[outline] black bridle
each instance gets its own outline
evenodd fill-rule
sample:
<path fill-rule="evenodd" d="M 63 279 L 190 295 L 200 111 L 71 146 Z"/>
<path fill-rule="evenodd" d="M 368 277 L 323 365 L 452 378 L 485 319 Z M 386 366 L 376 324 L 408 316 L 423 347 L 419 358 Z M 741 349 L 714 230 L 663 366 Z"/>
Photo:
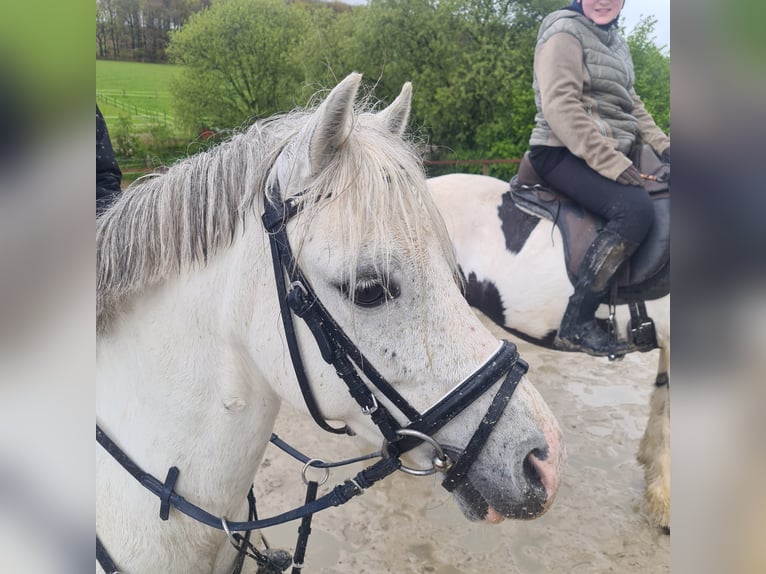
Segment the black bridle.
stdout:
<path fill-rule="evenodd" d="M 271 191 L 272 202 L 266 200 L 262 220 L 269 237 L 278 298 L 288 346 L 295 371 L 307 408 L 318 425 L 331 433 L 352 433 L 347 427 L 332 428 L 321 415 L 303 367 L 291 314 L 303 319 L 311 331 L 325 361 L 334 367 L 338 376 L 346 383 L 350 394 L 381 431 L 386 445 L 385 451 L 391 456 L 398 456 L 420 445 L 424 440 L 420 435 L 430 436 L 457 416 L 496 383 L 501 376 L 507 375 L 487 414 L 466 448 L 454 463 L 443 460 L 440 469 L 447 475 L 442 485 L 451 491 L 460 483 L 481 449 L 529 365 L 519 358 L 515 345 L 504 340 L 491 358 L 422 415 L 377 371 L 335 321 L 319 300 L 294 257 L 287 235 L 286 227 L 289 220 L 299 213 L 299 203 L 293 198 L 282 200 L 279 188 L 275 185 Z M 406 426 L 401 426 L 360 377 L 357 368 L 365 375 L 369 382 L 410 421 Z M 490 414 L 496 415 L 489 423 L 484 424 Z"/>
<path fill-rule="evenodd" d="M 249 521 L 229 522 L 196 506 L 173 490 L 180 469 L 171 466 L 164 482 L 145 472 L 97 426 L 97 440 L 118 463 L 146 488 L 160 499 L 160 518 L 167 521 L 171 507 L 208 526 L 226 531 L 241 556 L 246 554 L 258 560 L 257 552 L 247 538 L 231 533 L 252 531 L 303 518 L 298 545 L 303 556 L 312 514 L 330 507 L 342 505 L 397 469 L 420 475 L 440 471 L 446 475 L 441 485 L 450 492 L 463 483 L 471 466 L 478 456 L 529 365 L 520 358 L 514 345 L 503 340 L 497 350 L 484 364 L 425 412 L 421 413 L 396 391 L 364 356 L 325 309 L 293 256 L 286 231 L 287 222 L 300 211 L 295 199 L 282 200 L 277 187 L 272 189 L 272 201 L 266 200 L 262 221 L 269 236 L 278 298 L 288 347 L 298 382 L 308 409 L 315 422 L 326 431 L 341 434 L 354 434 L 348 427 L 334 428 L 320 414 L 302 362 L 292 318 L 293 313 L 304 320 L 311 331 L 325 361 L 333 366 L 364 414 L 369 415 L 383 436 L 382 458 L 321 497 L 316 498 L 316 482 L 307 481 L 306 505 L 267 519 L 257 519 L 251 488 Z M 504 379 L 474 434 L 460 454 L 453 461 L 431 436 L 456 417 L 494 385 L 502 376 Z M 431 444 L 436 451 L 432 469 L 413 469 L 403 466 L 399 457 L 425 442 Z M 405 416 L 409 423 L 402 427 L 362 379 L 357 369 L 361 371 L 372 386 Z M 116 566 L 97 536 L 97 559 L 107 573 L 116 572 Z M 294 564 L 294 573 L 303 567 Z M 240 559 L 236 571 L 242 569 Z"/>

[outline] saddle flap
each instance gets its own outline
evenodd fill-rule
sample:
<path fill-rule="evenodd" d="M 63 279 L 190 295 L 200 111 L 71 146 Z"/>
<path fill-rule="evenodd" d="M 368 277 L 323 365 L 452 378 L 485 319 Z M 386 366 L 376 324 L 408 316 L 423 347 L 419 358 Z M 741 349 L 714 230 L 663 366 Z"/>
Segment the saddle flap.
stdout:
<path fill-rule="evenodd" d="M 562 205 L 580 206 L 564 195 L 547 186 L 546 182 L 539 176 L 529 160 L 529 155 L 527 151 L 520 162 L 517 175 L 513 177 L 510 183 L 510 190 L 513 199 L 519 209 L 531 215 L 548 219 L 556 223 L 560 217 Z"/>
<path fill-rule="evenodd" d="M 533 216 L 550 220 L 560 229 L 564 242 L 565 257 L 570 277 L 576 277 L 576 272 L 580 267 L 586 251 L 593 240 L 604 224 L 603 219 L 596 216 L 585 210 L 581 205 L 562 194 L 548 187 L 540 185 L 529 186 L 521 183 L 519 176 L 515 176 L 510 182 L 510 192 L 512 200 L 518 209 Z"/>
<path fill-rule="evenodd" d="M 532 187 L 520 184 L 518 177 L 514 176 L 511 181 L 510 186 L 510 191 L 514 202 L 519 209 L 533 216 L 548 219 L 554 222 L 556 221 L 560 207 L 560 195 L 548 188 L 538 186 Z"/>
<path fill-rule="evenodd" d="M 548 219 L 558 226 L 563 238 L 567 270 L 571 280 L 575 282 L 585 253 L 597 234 L 605 225 L 604 219 L 589 212 L 576 202 L 546 185 L 544 181 L 535 171 L 526 153 L 520 164 L 518 174 L 510 180 L 510 196 L 518 209 L 534 217 Z M 627 272 L 618 276 L 619 288 L 637 287 L 651 281 L 669 266 L 670 204 L 669 181 L 669 166 L 662 163 L 649 146 L 642 144 L 636 152 L 642 156 L 636 160 L 642 162 L 644 174 L 648 168 L 653 174 L 659 174 L 656 180 L 647 180 L 647 188 L 651 187 L 650 194 L 654 200 L 655 214 L 654 223 L 647 236 L 631 259 Z"/>
<path fill-rule="evenodd" d="M 660 197 L 653 196 L 654 214 L 654 222 L 646 237 L 630 260 L 630 270 L 627 285 L 634 285 L 646 281 L 669 264 L 670 256 L 670 198 L 668 194 Z"/>

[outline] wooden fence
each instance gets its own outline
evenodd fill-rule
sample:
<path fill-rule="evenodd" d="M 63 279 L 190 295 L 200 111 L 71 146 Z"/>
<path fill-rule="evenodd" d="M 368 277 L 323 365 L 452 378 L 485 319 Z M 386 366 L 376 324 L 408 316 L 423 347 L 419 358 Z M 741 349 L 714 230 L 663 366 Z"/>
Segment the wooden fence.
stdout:
<path fill-rule="evenodd" d="M 108 94 L 103 91 L 96 91 L 96 99 L 118 108 L 142 119 L 146 123 L 151 123 L 174 124 L 174 118 L 166 113 L 147 109 L 125 101 L 124 98 L 120 98 L 113 95 Z M 123 90 L 123 96 L 126 94 Z"/>
<path fill-rule="evenodd" d="M 506 164 L 520 164 L 521 159 L 514 158 L 512 159 L 485 159 L 463 160 L 424 160 L 424 165 L 443 166 L 476 165 L 480 165 L 482 170 L 482 175 L 489 175 L 489 165 Z"/>

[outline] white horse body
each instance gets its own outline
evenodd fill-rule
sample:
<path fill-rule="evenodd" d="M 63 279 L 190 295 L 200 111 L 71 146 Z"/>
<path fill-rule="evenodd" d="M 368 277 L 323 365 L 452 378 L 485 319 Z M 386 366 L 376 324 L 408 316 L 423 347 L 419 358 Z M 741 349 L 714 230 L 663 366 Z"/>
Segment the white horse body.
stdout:
<path fill-rule="evenodd" d="M 481 310 L 504 328 L 540 342 L 551 341 L 559 327 L 573 288 L 567 274 L 563 246 L 563 239 L 557 226 L 547 219 L 540 220 L 523 240 L 523 248 L 510 249 L 497 211 L 510 187 L 507 182 L 487 176 L 468 174 L 451 174 L 428 179 L 429 189 L 444 219 L 456 250 L 459 265 L 465 277 L 496 292 L 497 300 Z M 667 383 L 655 389 L 649 423 L 640 448 L 639 459 L 646 468 L 648 507 L 653 521 L 663 527 L 669 526 L 669 402 Z M 670 349 L 670 294 L 660 299 L 646 301 L 647 314 L 654 321 L 660 353 L 657 382 L 666 383 L 669 371 Z M 619 326 L 625 329 L 624 338 L 629 328 L 630 314 L 627 305 L 618 305 L 615 314 Z M 607 309 L 603 304 L 597 315 L 606 317 Z"/>
<path fill-rule="evenodd" d="M 170 465 L 182 469 L 175 490 L 212 513 L 236 520 L 246 520 L 244 498 L 231 493 L 246 493 L 262 457 L 278 411 L 274 409 L 264 377 L 246 351 L 248 325 L 257 315 L 244 322 L 236 307 L 245 305 L 226 283 L 227 274 L 219 269 L 236 263 L 240 243 L 211 262 L 208 267 L 169 281 L 166 285 L 135 302 L 132 311 L 121 316 L 109 335 L 98 340 L 98 383 L 96 408 L 100 424 L 143 469 L 163 481 Z M 213 565 L 221 547 L 231 554 L 215 531 L 177 512 L 171 522 L 153 527 L 159 512 L 159 500 L 151 495 L 100 447 L 97 451 L 97 497 L 99 536 L 127 571 L 180 571 L 181 564 L 191 572 L 226 572 L 230 565 Z M 178 542 L 157 545 L 152 539 L 165 541 L 169 529 Z M 109 540 L 120 540 L 120 549 L 117 553 Z M 186 552 L 195 560 L 187 564 Z M 125 530 L 134 531 L 125 539 Z"/>
<path fill-rule="evenodd" d="M 130 189 L 98 222 L 99 296 L 96 409 L 99 426 L 145 471 L 163 481 L 170 465 L 181 469 L 174 491 L 211 513 L 234 521 L 247 519 L 246 495 L 264 454 L 282 400 L 305 412 L 306 406 L 297 384 L 280 318 L 268 237 L 257 217 L 265 200 L 262 190 L 279 189 L 284 197 L 306 198 L 301 212 L 286 225 L 299 263 L 323 305 L 374 366 L 421 413 L 487 360 L 499 343 L 470 311 L 456 284 L 446 234 L 425 190 L 425 178 L 400 136 L 409 111 L 409 84 L 392 106 L 378 113 L 354 114 L 353 105 L 361 77 L 353 74 L 336 87 L 320 108 L 278 142 L 258 172 L 231 159 L 237 153 L 258 154 L 249 139 L 260 137 L 258 126 L 229 143 L 220 155 L 173 167 L 167 174 Z M 169 521 L 159 520 L 159 501 L 99 447 L 97 451 L 97 533 L 122 572 L 230 573 L 236 553 L 221 530 L 209 528 L 171 508 Z M 515 510 L 527 497 L 530 461 L 545 492 L 541 513 L 548 509 L 557 489 L 564 455 L 560 429 L 544 401 L 524 378 L 468 476 L 490 506 L 483 512 L 456 496 L 468 518 L 495 521 L 503 516 L 518 517 Z M 307 326 L 295 322 L 304 364 L 323 417 L 344 423 L 377 447 L 382 439 L 380 432 L 352 399 L 333 367 L 324 362 Z M 434 435 L 442 443 L 464 447 L 495 396 L 491 390 Z M 381 283 L 397 285 L 399 291 L 371 309 L 353 303 L 343 285 L 358 290 Z M 427 467 L 432 457 L 423 445 L 410 452 L 408 464 Z M 195 221 L 191 195 L 200 192 L 211 202 Z M 213 203 L 236 213 L 230 228 L 213 214 Z M 377 396 L 403 426 L 407 420 L 385 397 Z M 173 182 L 174 176 L 198 186 L 193 192 Z M 226 189 L 220 199 L 213 196 L 214 186 Z M 151 202 L 173 206 L 167 214 Z M 219 172 L 203 161 L 225 166 Z"/>

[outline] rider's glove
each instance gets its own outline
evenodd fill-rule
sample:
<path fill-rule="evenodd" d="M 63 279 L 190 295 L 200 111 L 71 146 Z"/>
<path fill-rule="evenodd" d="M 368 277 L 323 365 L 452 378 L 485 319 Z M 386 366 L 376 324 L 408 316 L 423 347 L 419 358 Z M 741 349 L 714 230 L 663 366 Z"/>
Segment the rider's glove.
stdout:
<path fill-rule="evenodd" d="M 631 165 L 624 171 L 619 175 L 616 181 L 622 185 L 643 187 L 643 179 L 634 165 Z"/>

